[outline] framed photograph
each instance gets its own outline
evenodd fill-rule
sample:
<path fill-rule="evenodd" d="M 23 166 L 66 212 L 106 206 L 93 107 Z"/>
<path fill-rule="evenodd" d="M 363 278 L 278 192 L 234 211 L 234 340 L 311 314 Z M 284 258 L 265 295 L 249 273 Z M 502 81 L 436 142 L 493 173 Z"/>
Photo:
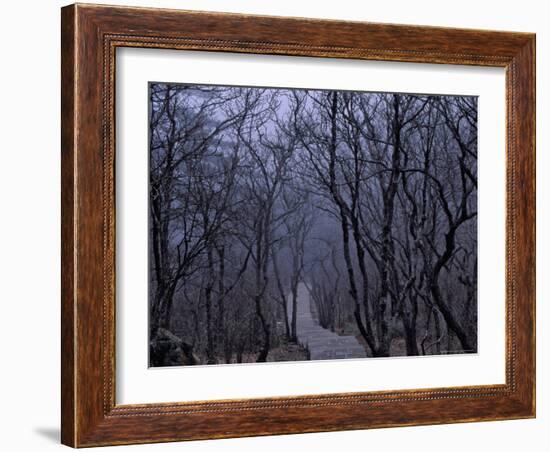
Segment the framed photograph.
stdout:
<path fill-rule="evenodd" d="M 78 447 L 524 418 L 535 417 L 535 38 L 534 34 L 74 4 L 62 9 L 62 443 Z"/>

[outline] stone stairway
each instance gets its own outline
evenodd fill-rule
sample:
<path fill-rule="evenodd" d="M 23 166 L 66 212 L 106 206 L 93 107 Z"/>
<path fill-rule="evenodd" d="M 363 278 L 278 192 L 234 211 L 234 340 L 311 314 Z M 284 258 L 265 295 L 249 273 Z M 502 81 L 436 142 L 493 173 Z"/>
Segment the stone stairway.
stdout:
<path fill-rule="evenodd" d="M 354 336 L 341 336 L 321 327 L 312 315 L 312 310 L 313 306 L 310 306 L 310 295 L 305 283 L 300 283 L 298 288 L 297 311 L 297 335 L 300 343 L 308 346 L 312 360 L 322 360 L 352 358 L 366 358 L 366 351 Z M 292 309 L 289 305 L 289 313 Z"/>

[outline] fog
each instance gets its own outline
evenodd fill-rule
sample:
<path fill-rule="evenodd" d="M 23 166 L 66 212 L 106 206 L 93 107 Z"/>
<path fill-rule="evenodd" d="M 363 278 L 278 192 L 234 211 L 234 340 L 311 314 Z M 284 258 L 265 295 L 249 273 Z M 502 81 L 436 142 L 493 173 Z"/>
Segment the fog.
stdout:
<path fill-rule="evenodd" d="M 312 318 L 323 328 L 340 336 L 354 336 L 363 347 L 365 357 L 477 352 L 477 98 L 471 97 L 150 83 L 150 163 L 149 236 L 150 362 L 152 366 L 210 364 L 312 359 L 308 344 L 300 343 L 296 309 L 299 303 L 310 303 Z"/>

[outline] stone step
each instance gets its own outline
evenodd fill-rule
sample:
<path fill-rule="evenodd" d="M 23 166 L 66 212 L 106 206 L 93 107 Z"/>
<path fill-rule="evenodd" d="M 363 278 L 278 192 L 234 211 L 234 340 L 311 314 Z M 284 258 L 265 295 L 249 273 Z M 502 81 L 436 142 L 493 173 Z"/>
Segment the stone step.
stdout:
<path fill-rule="evenodd" d="M 354 336 L 341 336 L 329 330 L 322 328 L 312 315 L 312 308 L 309 293 L 305 284 L 301 283 L 298 289 L 297 312 L 296 324 L 298 340 L 309 348 L 311 359 L 324 359 L 365 358 L 366 354 L 365 350 Z"/>

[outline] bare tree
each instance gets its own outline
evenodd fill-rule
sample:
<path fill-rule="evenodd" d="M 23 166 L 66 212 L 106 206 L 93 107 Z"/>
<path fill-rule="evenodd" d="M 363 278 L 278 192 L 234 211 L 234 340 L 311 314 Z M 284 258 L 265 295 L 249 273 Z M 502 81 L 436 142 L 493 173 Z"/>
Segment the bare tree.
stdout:
<path fill-rule="evenodd" d="M 157 83 L 150 85 L 150 317 L 151 361 L 154 365 L 242 362 L 276 360 L 284 346 L 300 348 L 297 315 L 303 283 L 322 327 L 335 332 L 359 336 L 369 357 L 477 351 L 477 101 L 471 97 L 184 85 Z"/>

